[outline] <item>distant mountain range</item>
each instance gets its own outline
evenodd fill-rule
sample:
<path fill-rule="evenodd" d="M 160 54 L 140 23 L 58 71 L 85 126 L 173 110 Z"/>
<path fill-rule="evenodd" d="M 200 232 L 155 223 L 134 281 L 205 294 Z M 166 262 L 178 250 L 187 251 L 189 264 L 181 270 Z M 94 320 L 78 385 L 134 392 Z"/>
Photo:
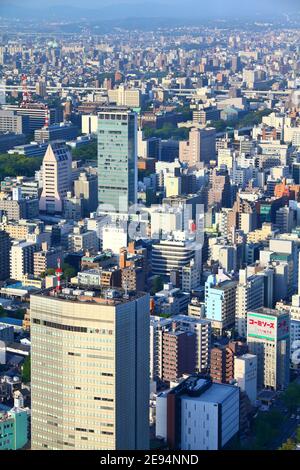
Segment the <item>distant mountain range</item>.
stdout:
<path fill-rule="evenodd" d="M 82 7 L 85 1 L 69 0 L 65 0 L 65 5 L 58 4 L 58 0 L 49 0 L 48 3 L 42 1 L 32 0 L 0 0 L 0 16 L 9 18 L 40 19 L 46 18 L 52 20 L 62 19 L 72 21 L 76 19 L 84 18 L 98 20 L 114 19 L 115 20 L 132 17 L 147 18 L 196 18 L 209 18 L 224 17 L 228 18 L 241 17 L 259 17 L 262 21 L 267 19 L 261 14 L 268 15 L 282 14 L 285 10 L 296 9 L 299 5 L 298 0 L 263 0 L 254 0 L 241 4 L 240 0 L 215 0 L 210 3 L 206 1 L 192 0 L 167 0 L 150 2 L 149 0 L 144 1 L 122 2 L 115 1 L 107 5 L 103 5 L 102 0 L 87 0 L 86 7 Z M 55 5 L 49 7 L 49 1 Z"/>

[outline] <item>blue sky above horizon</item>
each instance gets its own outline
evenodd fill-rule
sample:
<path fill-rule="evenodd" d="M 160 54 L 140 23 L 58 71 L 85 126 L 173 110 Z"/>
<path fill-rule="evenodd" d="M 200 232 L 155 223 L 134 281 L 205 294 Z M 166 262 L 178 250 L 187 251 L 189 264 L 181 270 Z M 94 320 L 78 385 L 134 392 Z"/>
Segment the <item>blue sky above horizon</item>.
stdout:
<path fill-rule="evenodd" d="M 254 16 L 259 14 L 272 16 L 274 14 L 284 14 L 296 10 L 300 10 L 300 0 L 250 0 L 241 2 L 241 0 L 213 0 L 213 2 L 207 2 L 207 0 L 101 0 L 12 0 L 0 0 L 0 15 L 4 15 L 15 7 L 34 9 L 38 11 L 51 8 L 55 8 L 55 13 L 58 17 L 61 9 L 62 12 L 65 7 L 72 7 L 78 9 L 82 12 L 90 10 L 96 10 L 112 17 L 120 15 L 126 17 L 135 16 L 156 17 L 169 15 L 171 17 L 218 17 Z M 121 6 L 120 10 L 116 7 Z"/>

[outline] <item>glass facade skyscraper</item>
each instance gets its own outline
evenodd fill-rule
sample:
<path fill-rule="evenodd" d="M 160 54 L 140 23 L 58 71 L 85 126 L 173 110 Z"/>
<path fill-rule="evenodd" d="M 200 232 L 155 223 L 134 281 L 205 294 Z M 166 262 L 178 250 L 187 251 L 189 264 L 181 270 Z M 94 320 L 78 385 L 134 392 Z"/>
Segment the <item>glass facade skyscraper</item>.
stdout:
<path fill-rule="evenodd" d="M 139 293 L 124 297 L 121 290 L 115 298 L 110 291 L 105 292 L 93 291 L 91 297 L 70 295 L 70 288 L 66 292 L 46 291 L 41 295 L 31 295 L 31 335 L 32 345 L 31 368 L 32 392 L 32 422 L 31 442 L 33 450 L 144 450 L 149 448 L 149 344 L 150 318 L 149 305 L 150 299 L 149 294 Z"/>
<path fill-rule="evenodd" d="M 98 117 L 98 200 L 100 212 L 110 212 L 127 213 L 130 206 L 136 203 L 137 187 L 137 114 L 126 107 L 110 106 L 101 108 Z"/>

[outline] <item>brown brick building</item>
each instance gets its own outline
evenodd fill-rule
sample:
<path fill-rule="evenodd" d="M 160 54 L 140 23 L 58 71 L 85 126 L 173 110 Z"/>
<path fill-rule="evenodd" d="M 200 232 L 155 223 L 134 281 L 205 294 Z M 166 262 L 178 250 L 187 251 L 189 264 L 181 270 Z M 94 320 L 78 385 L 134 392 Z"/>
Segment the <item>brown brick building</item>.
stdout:
<path fill-rule="evenodd" d="M 177 329 L 176 325 L 173 325 L 172 330 L 163 332 L 163 369 L 162 367 L 163 380 L 167 382 L 178 380 L 183 374 L 191 374 L 195 372 L 196 364 L 196 335 L 191 332 L 182 331 Z"/>
<path fill-rule="evenodd" d="M 247 345 L 241 342 L 236 341 L 232 341 L 226 346 L 216 347 L 211 350 L 210 363 L 210 374 L 213 382 L 220 383 L 229 383 L 233 380 L 234 376 L 234 357 L 239 356 L 245 354 L 248 350 Z"/>

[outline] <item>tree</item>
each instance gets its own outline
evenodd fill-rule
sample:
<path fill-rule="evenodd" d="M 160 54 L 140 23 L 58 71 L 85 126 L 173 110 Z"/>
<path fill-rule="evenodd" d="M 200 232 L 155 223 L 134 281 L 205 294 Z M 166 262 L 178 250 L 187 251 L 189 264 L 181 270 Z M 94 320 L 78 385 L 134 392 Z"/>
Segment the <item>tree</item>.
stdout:
<path fill-rule="evenodd" d="M 152 293 L 154 294 L 162 290 L 163 288 L 163 280 L 161 276 L 156 276 L 153 280 Z"/>
<path fill-rule="evenodd" d="M 15 318 L 22 320 L 24 319 L 24 316 L 26 312 L 26 309 L 19 309 L 17 310 L 12 312 L 11 315 L 14 319 Z"/>
<path fill-rule="evenodd" d="M 277 410 L 274 410 L 267 413 L 259 413 L 254 423 L 254 430 L 255 440 L 253 446 L 253 450 L 266 449 L 269 447 L 269 443 L 279 434 L 280 425 L 284 419 L 283 415 Z"/>
<path fill-rule="evenodd" d="M 0 308 L 0 318 L 3 317 L 5 317 L 5 311 L 3 307 L 1 305 Z"/>
<path fill-rule="evenodd" d="M 189 135 L 190 129 L 185 127 L 179 128 L 174 124 L 170 123 L 165 123 L 161 128 L 157 129 L 150 127 L 146 127 L 143 129 L 145 138 L 157 137 L 163 139 L 167 139 L 172 138 L 175 140 L 184 140 L 188 139 Z"/>
<path fill-rule="evenodd" d="M 68 281 L 77 274 L 75 268 L 69 264 L 67 263 L 63 263 L 62 267 L 63 273 L 63 278 Z"/>
<path fill-rule="evenodd" d="M 12 155 L 8 154 L 0 154 L 0 174 L 2 178 L 9 176 L 18 176 L 20 175 L 29 177 L 34 176 L 35 172 L 40 169 L 42 162 L 42 157 L 26 157 L 22 155 L 18 155 L 16 154 Z"/>
<path fill-rule="evenodd" d="M 96 160 L 97 158 L 97 143 L 98 142 L 94 141 L 88 144 L 87 144 L 82 147 L 75 149 L 72 152 L 72 156 L 73 160 L 84 160 L 82 161 L 91 160 Z"/>
<path fill-rule="evenodd" d="M 55 275 L 55 268 L 48 268 L 45 273 L 44 273 L 40 276 L 43 277 L 50 275 L 49 276 Z"/>
<path fill-rule="evenodd" d="M 31 379 L 31 363 L 30 356 L 27 356 L 22 367 L 22 379 L 24 383 L 29 383 Z"/>
<path fill-rule="evenodd" d="M 296 411 L 296 410 L 300 405 L 300 385 L 295 382 L 292 382 L 288 387 L 286 391 L 283 393 L 282 397 L 283 401 L 290 412 Z"/>
<path fill-rule="evenodd" d="M 294 450 L 296 445 L 295 441 L 290 438 L 278 449 L 281 450 Z"/>
<path fill-rule="evenodd" d="M 296 433 L 296 442 L 299 443 L 300 443 L 300 426 L 298 426 Z"/>

